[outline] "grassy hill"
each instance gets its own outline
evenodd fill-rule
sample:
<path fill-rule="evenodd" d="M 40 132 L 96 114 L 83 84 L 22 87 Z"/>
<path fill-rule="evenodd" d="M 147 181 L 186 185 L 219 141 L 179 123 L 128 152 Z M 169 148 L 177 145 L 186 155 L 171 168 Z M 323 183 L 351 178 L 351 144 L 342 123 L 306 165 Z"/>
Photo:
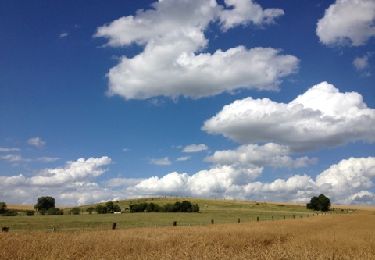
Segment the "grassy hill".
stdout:
<path fill-rule="evenodd" d="M 199 205 L 200 209 L 199 213 L 144 212 L 140 213 L 108 214 L 99 215 L 95 214 L 90 215 L 85 211 L 89 207 L 94 207 L 97 205 L 89 205 L 81 206 L 82 215 L 42 216 L 24 216 L 0 217 L 0 223 L 4 226 L 9 226 L 13 230 L 46 230 L 54 228 L 57 230 L 105 230 L 110 228 L 113 222 L 116 222 L 119 229 L 134 227 L 151 227 L 170 226 L 173 221 L 177 221 L 178 225 L 188 226 L 193 225 L 205 225 L 210 224 L 213 218 L 215 224 L 230 223 L 237 223 L 239 218 L 242 223 L 256 221 L 258 216 L 261 221 L 293 218 L 294 215 L 297 218 L 305 217 L 312 215 L 312 211 L 306 209 L 305 206 L 279 203 L 270 203 L 250 201 L 222 200 L 187 198 L 146 198 L 142 199 L 125 200 L 116 202 L 122 209 L 129 208 L 130 204 L 145 202 L 151 202 L 161 205 L 178 201 L 188 200 Z M 64 211 L 67 215 L 70 208 L 65 208 Z"/>

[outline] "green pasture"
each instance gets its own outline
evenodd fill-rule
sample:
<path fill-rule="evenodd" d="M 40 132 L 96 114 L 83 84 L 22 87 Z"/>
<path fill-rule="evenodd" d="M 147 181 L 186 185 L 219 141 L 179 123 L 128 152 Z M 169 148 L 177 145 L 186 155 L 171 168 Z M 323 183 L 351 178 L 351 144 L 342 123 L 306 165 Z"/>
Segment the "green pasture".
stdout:
<path fill-rule="evenodd" d="M 162 205 L 169 203 L 173 203 L 177 201 L 188 200 L 199 205 L 200 209 L 200 213 L 185 213 L 155 212 L 112 214 L 90 214 L 86 213 L 86 209 L 91 206 L 95 207 L 95 205 L 81 206 L 82 215 L 68 215 L 69 210 L 67 207 L 64 211 L 67 215 L 49 216 L 36 215 L 32 216 L 4 216 L 0 217 L 0 226 L 9 226 L 11 231 L 34 230 L 43 230 L 47 231 L 55 228 L 56 231 L 67 230 L 98 230 L 109 229 L 112 227 L 112 223 L 117 222 L 117 229 L 124 229 L 134 227 L 148 227 L 171 226 L 173 221 L 177 221 L 177 225 L 210 225 L 213 218 L 215 224 L 228 223 L 237 223 L 239 218 L 241 223 L 253 221 L 257 221 L 257 217 L 262 221 L 267 221 L 285 219 L 307 217 L 312 215 L 314 212 L 307 210 L 304 206 L 267 203 L 243 201 L 221 200 L 210 200 L 186 198 L 150 198 L 148 199 L 127 200 L 117 202 L 123 210 L 127 209 L 131 203 L 150 202 Z"/>

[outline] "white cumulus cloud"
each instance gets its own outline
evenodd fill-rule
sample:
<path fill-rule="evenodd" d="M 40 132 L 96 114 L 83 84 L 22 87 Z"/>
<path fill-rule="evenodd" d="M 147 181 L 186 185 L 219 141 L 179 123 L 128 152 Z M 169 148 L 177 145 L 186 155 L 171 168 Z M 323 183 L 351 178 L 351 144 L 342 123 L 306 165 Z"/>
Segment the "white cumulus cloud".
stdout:
<path fill-rule="evenodd" d="M 318 21 L 316 32 L 322 43 L 328 45 L 338 44 L 341 45 L 349 44 L 356 46 L 364 45 L 371 37 L 375 36 L 375 27 L 374 23 L 375 19 L 375 1 L 371 0 L 336 0 L 336 2 L 329 7 L 325 12 L 324 17 Z"/>
<path fill-rule="evenodd" d="M 106 171 L 102 167 L 107 165 L 111 163 L 111 159 L 106 156 L 98 158 L 87 158 L 89 159 L 80 158 L 75 161 L 67 162 L 66 166 L 62 168 L 58 168 L 46 169 L 42 171 L 37 175 L 30 178 L 31 183 L 34 185 L 40 185 L 44 186 L 49 185 L 60 185 L 68 182 L 72 182 L 81 180 L 85 179 L 89 177 L 96 177 L 100 175 Z"/>
<path fill-rule="evenodd" d="M 296 71 L 298 67 L 298 59 L 294 56 L 281 54 L 281 50 L 270 48 L 257 48 L 249 49 L 243 46 L 238 46 L 224 50 L 217 50 L 212 53 L 204 52 L 209 42 L 204 33 L 210 23 L 220 22 L 225 30 L 237 25 L 252 23 L 257 25 L 268 24 L 284 12 L 278 9 L 263 9 L 257 4 L 249 0 L 225 0 L 226 4 L 229 8 L 217 4 L 215 0 L 208 1 L 204 0 L 165 0 L 154 3 L 151 9 L 138 11 L 135 16 L 128 16 L 117 19 L 111 23 L 98 28 L 95 37 L 104 37 L 108 39 L 108 45 L 113 47 L 126 46 L 134 43 L 145 47 L 142 52 L 132 57 L 123 56 L 118 64 L 108 72 L 109 86 L 109 93 L 119 95 L 127 99 L 146 99 L 154 97 L 163 96 L 174 98 L 181 96 L 197 98 L 215 95 L 224 92 L 232 92 L 238 89 L 247 88 L 262 90 L 276 90 L 284 77 Z"/>
<path fill-rule="evenodd" d="M 259 166 L 259 167 L 268 166 L 279 168 L 283 167 L 294 168 L 304 167 L 315 163 L 317 160 L 313 158 L 303 157 L 295 158 L 291 157 L 291 152 L 290 148 L 286 146 L 273 143 L 269 143 L 262 145 L 253 144 L 243 145 L 239 146 L 236 150 L 228 150 L 216 151 L 210 156 L 206 158 L 206 161 L 211 162 L 215 164 L 222 165 L 232 165 L 244 167 Z"/>
<path fill-rule="evenodd" d="M 330 197 L 333 203 L 343 203 L 347 204 L 356 203 L 367 203 L 371 204 L 375 203 L 375 196 L 373 192 L 375 175 L 375 157 L 370 157 L 366 158 L 353 158 L 345 159 L 323 171 L 314 178 L 307 175 L 300 175 L 296 174 L 284 179 L 278 178 L 269 182 L 254 181 L 261 175 L 263 169 L 261 167 L 255 168 L 242 169 L 231 166 L 216 166 L 210 169 L 202 170 L 190 175 L 186 173 L 173 172 L 160 177 L 156 176 L 145 179 L 133 187 L 127 187 L 127 193 L 140 196 L 165 195 L 171 195 L 194 196 L 250 199 L 274 201 L 293 201 L 306 202 L 313 196 L 323 193 Z"/>
<path fill-rule="evenodd" d="M 347 194 L 355 194 L 359 192 L 368 190 L 374 187 L 373 179 L 375 178 L 375 157 L 369 157 L 367 158 L 351 158 L 340 161 L 338 164 L 334 164 L 317 176 L 316 181 L 317 185 L 319 186 L 337 199 L 345 202 L 349 199 Z"/>
<path fill-rule="evenodd" d="M 55 197 L 60 205 L 70 205 L 91 203 L 122 198 L 165 195 L 231 198 L 276 201 L 295 201 L 306 202 L 313 196 L 323 193 L 332 199 L 332 203 L 344 203 L 375 204 L 374 190 L 375 168 L 375 157 L 361 158 L 352 158 L 344 159 L 318 174 L 315 178 L 307 175 L 294 174 L 287 178 L 277 178 L 268 182 L 257 181 L 264 168 L 254 166 L 246 168 L 242 168 L 231 165 L 218 165 L 191 174 L 174 172 L 159 177 L 155 176 L 143 179 L 116 177 L 101 183 L 94 182 L 96 178 L 105 172 L 104 167 L 112 161 L 106 156 L 98 158 L 79 159 L 72 162 L 67 162 L 64 167 L 44 170 L 30 177 L 21 174 L 10 176 L 0 176 L 0 197 L 7 202 L 34 204 L 38 196 L 49 195 Z"/>
<path fill-rule="evenodd" d="M 11 176 L 0 176 L 0 197 L 7 201 L 15 203 L 26 203 L 30 204 L 34 203 L 39 196 L 48 195 L 55 197 L 60 205 L 84 204 L 90 202 L 96 202 L 105 199 L 109 199 L 114 196 L 115 192 L 102 187 L 96 183 L 91 181 L 103 174 L 107 170 L 103 168 L 111 163 L 111 159 L 106 156 L 96 158 L 80 158 L 75 161 L 68 161 L 64 167 L 56 168 L 50 168 L 42 170 L 30 176 L 25 176 L 22 174 Z"/>
<path fill-rule="evenodd" d="M 224 29 L 229 29 L 236 26 L 241 25 L 245 25 L 251 23 L 258 25 L 267 24 L 274 22 L 274 19 L 285 14 L 282 9 L 264 9 L 258 4 L 251 0 L 225 0 L 224 3 L 230 9 L 222 9 L 219 15 L 222 25 Z"/>
<path fill-rule="evenodd" d="M 224 106 L 222 110 L 204 123 L 203 128 L 207 133 L 220 134 L 242 143 L 273 142 L 289 146 L 294 150 L 308 150 L 343 144 L 360 140 L 370 142 L 375 141 L 375 110 L 367 107 L 359 93 L 355 92 L 348 92 L 342 93 L 332 85 L 324 82 L 314 86 L 287 104 L 275 102 L 267 98 L 260 99 L 246 98 Z"/>

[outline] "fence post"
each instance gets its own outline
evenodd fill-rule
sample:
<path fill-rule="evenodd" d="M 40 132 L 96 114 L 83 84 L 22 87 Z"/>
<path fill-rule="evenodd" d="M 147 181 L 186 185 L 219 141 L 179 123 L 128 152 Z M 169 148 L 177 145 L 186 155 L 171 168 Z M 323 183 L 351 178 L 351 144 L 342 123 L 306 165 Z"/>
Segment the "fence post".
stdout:
<path fill-rule="evenodd" d="M 237 221 L 239 224 L 241 221 L 239 217 Z"/>
<path fill-rule="evenodd" d="M 293 215 L 293 219 L 295 219 L 295 215 Z"/>
<path fill-rule="evenodd" d="M 173 226 L 177 226 L 177 221 L 173 221 Z"/>
<path fill-rule="evenodd" d="M 117 223 L 113 223 L 112 226 L 112 230 L 116 230 Z"/>
<path fill-rule="evenodd" d="M 272 216 L 272 222 L 274 220 L 274 216 Z"/>
<path fill-rule="evenodd" d="M 284 220 L 286 219 L 285 215 L 283 216 Z"/>
<path fill-rule="evenodd" d="M 257 222 L 259 222 L 259 216 L 257 216 Z"/>
<path fill-rule="evenodd" d="M 211 224 L 214 224 L 214 219 L 211 219 Z"/>

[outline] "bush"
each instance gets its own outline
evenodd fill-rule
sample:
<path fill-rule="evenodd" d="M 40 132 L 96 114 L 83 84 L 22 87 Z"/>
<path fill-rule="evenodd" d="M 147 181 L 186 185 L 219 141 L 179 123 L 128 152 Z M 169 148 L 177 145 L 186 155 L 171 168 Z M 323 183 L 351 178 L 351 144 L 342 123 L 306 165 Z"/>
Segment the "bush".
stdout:
<path fill-rule="evenodd" d="M 33 216 L 35 213 L 35 211 L 33 210 L 26 210 L 26 215 L 29 216 Z"/>
<path fill-rule="evenodd" d="M 47 215 L 63 215 L 63 210 L 61 210 L 58 208 L 50 208 L 44 213 L 47 213 Z"/>
<path fill-rule="evenodd" d="M 1 215 L 6 216 L 17 216 L 18 215 L 17 211 L 11 210 L 7 210 L 6 212 Z"/>
<path fill-rule="evenodd" d="M 75 215 L 79 215 L 81 210 L 80 209 L 79 207 L 74 207 L 76 208 L 72 208 L 70 211 L 70 214 Z"/>
<path fill-rule="evenodd" d="M 308 209 L 312 209 L 318 211 L 329 211 L 330 207 L 330 199 L 323 194 L 320 194 L 318 197 L 314 196 L 306 206 Z"/>

